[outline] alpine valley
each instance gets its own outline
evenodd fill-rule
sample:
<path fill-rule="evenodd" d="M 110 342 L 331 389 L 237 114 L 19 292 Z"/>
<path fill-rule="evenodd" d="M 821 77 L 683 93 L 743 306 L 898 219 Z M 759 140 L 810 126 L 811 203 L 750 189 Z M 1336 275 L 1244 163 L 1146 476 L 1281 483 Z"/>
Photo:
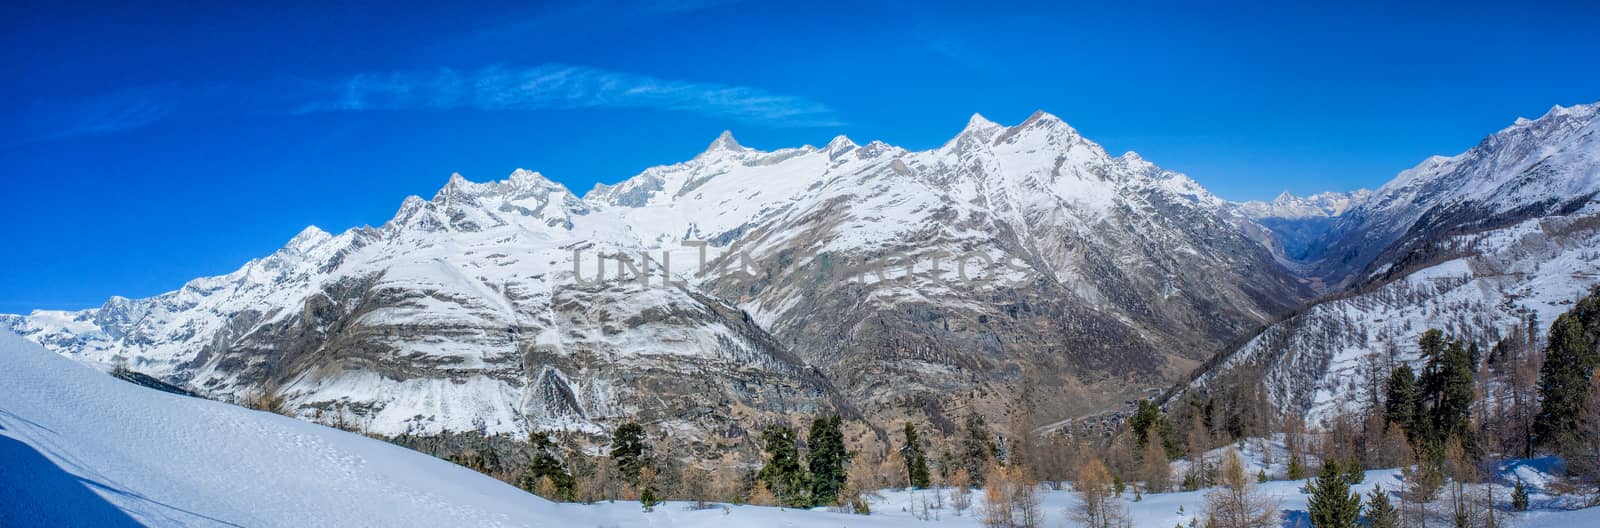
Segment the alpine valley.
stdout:
<path fill-rule="evenodd" d="M 758 463 L 761 426 L 834 411 L 844 416 L 851 438 L 890 436 L 884 428 L 909 419 L 948 436 L 974 413 L 1011 430 L 1085 432 L 1120 421 L 1140 399 L 1178 396 L 1223 378 L 1265 385 L 1268 408 L 1314 420 L 1370 401 L 1369 355 L 1417 364 L 1417 338 L 1428 327 L 1488 344 L 1558 314 L 1600 280 L 1600 106 L 1580 104 L 1517 122 L 1457 156 L 1429 158 L 1378 189 L 1237 204 L 1218 198 L 1184 175 L 1163 169 L 1132 152 L 1114 156 L 1055 116 L 1040 112 L 1011 127 L 976 116 L 945 145 L 924 152 L 837 137 L 826 145 L 763 151 L 742 146 L 726 132 L 697 157 L 578 194 L 536 172 L 517 170 L 505 180 L 477 184 L 455 174 L 431 199 L 409 197 L 388 223 L 332 234 L 310 226 L 277 251 L 226 275 L 194 279 L 175 291 L 145 299 L 112 298 L 96 309 L 0 316 L 0 326 L 65 356 L 169 388 L 238 404 L 267 402 L 293 416 L 379 436 L 444 457 L 470 447 L 519 446 L 531 431 L 554 431 L 596 446 L 621 422 L 640 421 L 662 438 L 657 448 L 683 458 Z"/>

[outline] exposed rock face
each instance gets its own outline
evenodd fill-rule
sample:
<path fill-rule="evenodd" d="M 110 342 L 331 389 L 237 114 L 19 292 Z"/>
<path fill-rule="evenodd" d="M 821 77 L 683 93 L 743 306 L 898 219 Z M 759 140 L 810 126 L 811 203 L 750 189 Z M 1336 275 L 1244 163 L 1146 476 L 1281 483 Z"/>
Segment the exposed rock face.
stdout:
<path fill-rule="evenodd" d="M 1010 129 L 977 118 L 957 137 L 933 152 L 906 152 L 881 145 L 856 148 L 834 141 L 828 167 L 795 197 L 773 203 L 770 213 L 739 225 L 741 245 L 762 264 L 760 274 L 709 281 L 708 291 L 746 307 L 777 337 L 865 409 L 918 415 L 930 399 L 945 409 L 970 406 L 994 413 L 1023 401 L 1041 418 L 1054 420 L 1116 406 L 1145 388 L 1162 386 L 1269 317 L 1287 310 L 1310 295 L 1259 245 L 1243 234 L 1226 205 L 1183 176 L 1159 169 L 1132 154 L 1114 158 L 1053 116 L 1041 113 Z M 989 281 L 960 280 L 953 257 L 978 254 L 996 263 Z M 890 268 L 887 281 L 869 273 L 863 281 L 840 280 L 841 269 L 875 262 L 912 263 L 909 277 L 901 265 Z M 655 203 L 689 202 L 668 182 Z M 986 260 L 968 257 L 969 277 Z M 695 191 L 714 192 L 714 181 Z"/>
<path fill-rule="evenodd" d="M 825 146 L 763 151 L 745 148 L 726 133 L 692 161 L 656 168 L 580 198 L 536 173 L 518 170 L 508 180 L 479 184 L 455 176 L 432 199 L 408 198 L 391 222 L 332 235 L 310 227 L 277 252 L 226 276 L 196 279 L 177 291 L 142 300 L 114 298 L 98 309 L 4 317 L 0 324 L 79 360 L 127 367 L 207 396 L 239 400 L 267 392 L 282 396 L 294 414 L 387 435 L 516 434 L 543 428 L 598 433 L 629 417 L 669 432 L 670 441 L 705 456 L 753 449 L 747 430 L 764 421 L 834 410 L 875 422 L 910 415 L 943 425 L 965 412 L 1003 413 L 1028 408 L 1041 424 L 1122 407 L 1151 387 L 1165 387 L 1236 339 L 1309 298 L 1312 292 L 1257 241 L 1266 230 L 1185 176 L 1161 169 L 1130 153 L 1115 158 L 1058 119 L 1042 112 L 1007 128 L 977 117 L 941 148 L 916 153 L 877 142 L 860 146 L 841 136 Z M 735 269 L 748 262 L 750 273 L 697 273 L 699 248 L 681 243 L 706 240 L 709 265 Z"/>

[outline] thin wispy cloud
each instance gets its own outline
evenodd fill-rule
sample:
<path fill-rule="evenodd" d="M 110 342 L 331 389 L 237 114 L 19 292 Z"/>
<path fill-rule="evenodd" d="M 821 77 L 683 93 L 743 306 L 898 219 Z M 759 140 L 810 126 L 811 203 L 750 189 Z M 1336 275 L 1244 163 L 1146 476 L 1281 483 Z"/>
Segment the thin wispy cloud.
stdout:
<path fill-rule="evenodd" d="M 100 135 L 144 127 L 167 118 L 176 110 L 177 105 L 171 86 L 154 86 L 123 90 L 73 101 L 43 101 L 35 103 L 29 110 L 26 118 L 22 120 L 24 128 L 23 133 L 39 140 Z"/>
<path fill-rule="evenodd" d="M 836 126 L 840 122 L 832 108 L 805 97 L 776 94 L 750 87 L 664 79 L 651 76 L 566 65 L 547 65 L 528 68 L 491 67 L 469 72 L 446 69 L 432 71 L 356 75 L 330 88 L 331 97 L 315 100 L 295 110 L 299 113 L 339 111 L 422 109 L 472 109 L 492 111 L 527 111 L 553 109 L 611 108 L 657 109 L 690 112 L 736 119 L 740 121 L 780 126 Z"/>
<path fill-rule="evenodd" d="M 448 69 L 357 74 L 337 79 L 219 83 L 191 86 L 169 85 L 128 89 L 90 98 L 42 102 L 31 106 L 22 142 L 100 135 L 145 127 L 170 119 L 210 119 L 234 116 L 293 115 L 340 112 L 418 110 L 465 110 L 514 112 L 606 108 L 678 111 L 725 118 L 745 123 L 783 127 L 822 127 L 842 124 L 835 111 L 823 103 L 802 96 L 779 94 L 753 87 L 669 79 L 581 66 L 551 64 L 529 67 L 496 66 L 467 71 Z"/>

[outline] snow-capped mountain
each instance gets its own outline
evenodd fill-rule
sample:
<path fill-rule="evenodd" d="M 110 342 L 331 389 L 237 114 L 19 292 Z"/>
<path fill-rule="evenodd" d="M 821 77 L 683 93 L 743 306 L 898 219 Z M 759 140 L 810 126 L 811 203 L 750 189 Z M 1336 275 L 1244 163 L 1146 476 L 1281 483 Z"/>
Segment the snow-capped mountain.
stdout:
<path fill-rule="evenodd" d="M 1188 368 L 1262 320 L 1290 307 L 1310 294 L 1243 232 L 1228 206 L 1185 176 L 1158 168 L 1132 153 L 1113 157 L 1059 119 L 1041 111 L 1017 126 L 1003 127 L 976 115 L 962 132 L 938 149 L 916 153 L 878 143 L 860 146 L 838 137 L 816 155 L 746 153 L 745 166 L 778 167 L 824 162 L 809 178 L 751 197 L 754 220 L 717 227 L 739 230 L 738 243 L 764 263 L 756 276 L 732 276 L 705 282 L 705 290 L 739 304 L 808 364 L 817 366 L 855 405 L 899 414 L 969 406 L 999 414 L 1001 404 L 1025 401 L 1041 416 L 1065 417 L 1116 405 Z M 693 179 L 665 177 L 651 204 L 710 203 L 699 195 L 725 195 L 718 185 L 748 186 L 718 177 L 703 185 Z M 901 265 L 888 270 L 889 280 L 852 281 L 842 270 L 876 261 L 906 263 L 916 272 L 908 277 Z M 990 262 L 998 280 L 962 280 L 952 260 L 964 254 L 968 266 Z M 701 224 L 673 230 L 697 230 L 712 241 L 728 237 Z M 1032 386 L 1058 389 L 1037 398 L 1017 398 Z"/>
<path fill-rule="evenodd" d="M 212 397 L 242 400 L 265 394 L 281 396 L 298 417 L 356 425 L 376 434 L 512 433 L 551 428 L 597 432 L 626 417 L 652 422 L 695 450 L 749 447 L 747 427 L 790 414 L 829 411 L 879 418 L 910 415 L 945 425 L 965 408 L 1000 413 L 1004 402 L 1025 401 L 1045 420 L 1114 406 L 1145 389 L 1164 386 L 1242 335 L 1311 295 L 1249 232 L 1260 227 L 1188 178 L 1129 154 L 1113 157 L 1056 117 L 1041 112 L 1010 128 L 975 116 L 954 139 L 934 150 L 915 152 L 878 142 L 859 145 L 841 136 L 825 145 L 765 151 L 744 147 L 726 133 L 691 161 L 649 169 L 616 185 L 600 185 L 581 198 L 537 173 L 519 170 L 503 181 L 476 184 L 456 175 L 431 199 L 409 197 L 386 224 L 331 234 L 310 227 L 278 251 L 227 275 L 193 280 L 178 290 L 147 299 L 113 298 L 99 308 L 75 312 L 44 311 L 0 318 L 0 324 L 63 354 L 100 365 L 120 364 Z M 706 241 L 709 265 L 751 273 L 698 273 L 699 249 L 683 241 Z M 652 280 L 642 285 L 616 261 L 598 257 L 627 257 Z"/>
<path fill-rule="evenodd" d="M 335 236 L 310 227 L 280 250 L 229 275 L 193 280 L 179 290 L 141 301 L 115 298 L 96 310 L 39 313 L 7 320 L 14 330 L 69 356 L 105 365 L 120 364 L 213 397 L 242 401 L 266 393 L 283 396 L 297 415 L 321 421 L 353 424 L 372 433 L 428 435 L 449 431 L 520 434 L 535 427 L 597 431 L 604 420 L 660 411 L 690 421 L 712 414 L 701 409 L 708 402 L 742 406 L 757 414 L 825 406 L 830 392 L 738 308 L 680 288 L 643 288 L 631 283 L 583 285 L 572 279 L 574 247 L 591 256 L 640 248 L 639 237 L 613 216 L 599 215 L 560 186 L 533 172 L 517 171 L 506 181 L 476 184 L 455 175 L 431 200 L 408 198 L 393 219 L 379 228 L 356 228 Z M 693 428 L 718 431 L 720 415 Z"/>
<path fill-rule="evenodd" d="M 1362 286 L 1319 303 L 1269 327 L 1193 381 L 1199 387 L 1244 365 L 1250 373 L 1259 370 L 1272 402 L 1289 415 L 1308 416 L 1315 422 L 1341 410 L 1368 405 L 1379 377 L 1372 369 L 1396 362 L 1419 363 L 1417 340 L 1424 331 L 1434 327 L 1487 348 L 1532 319 L 1546 325 L 1600 281 L 1600 166 L 1600 104 L 1556 108 L 1537 120 L 1522 119 L 1455 157 L 1433 157 L 1389 182 L 1340 218 L 1322 260 L 1311 265 L 1324 272 L 1354 274 L 1344 281 Z"/>
<path fill-rule="evenodd" d="M 1361 189 L 1349 192 L 1325 192 L 1303 197 L 1294 196 L 1286 191 L 1271 201 L 1250 201 L 1237 204 L 1238 212 L 1270 230 L 1272 234 L 1265 241 L 1287 265 L 1297 268 L 1317 247 L 1342 215 L 1371 195 L 1371 190 Z"/>
<path fill-rule="evenodd" d="M 1435 156 L 1400 174 L 1342 216 L 1320 244 L 1322 251 L 1306 258 L 1318 260 L 1317 273 L 1333 283 L 1359 283 L 1380 279 L 1393 279 L 1432 261 L 1429 246 L 1452 232 L 1470 232 L 1508 226 L 1527 219 L 1554 214 L 1572 213 L 1592 200 L 1600 185 L 1600 125 L 1596 119 L 1600 104 L 1555 107 L 1538 120 L 1523 119 L 1488 137 L 1471 149 L 1454 157 Z"/>
<path fill-rule="evenodd" d="M 1296 196 L 1286 191 L 1282 192 L 1273 201 L 1248 201 L 1238 203 L 1239 211 L 1252 219 L 1297 219 L 1338 217 L 1370 196 L 1372 192 L 1364 188 L 1348 192 L 1324 192 L 1302 197 Z"/>

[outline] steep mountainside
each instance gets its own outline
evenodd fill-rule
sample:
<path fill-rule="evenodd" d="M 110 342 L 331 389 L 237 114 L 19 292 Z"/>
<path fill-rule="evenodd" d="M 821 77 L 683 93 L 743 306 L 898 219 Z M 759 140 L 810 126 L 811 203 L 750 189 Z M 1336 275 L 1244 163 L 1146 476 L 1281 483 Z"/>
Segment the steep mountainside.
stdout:
<path fill-rule="evenodd" d="M 1448 257 L 1436 253 L 1437 243 L 1455 233 L 1468 233 L 1513 225 L 1526 219 L 1573 212 L 1592 200 L 1600 187 L 1600 123 L 1595 119 L 1600 105 L 1591 104 L 1555 108 L 1537 120 L 1519 119 L 1516 123 L 1488 137 L 1468 151 L 1453 157 L 1435 156 L 1402 173 L 1343 215 L 1318 246 L 1324 250 L 1306 255 L 1308 260 L 1318 260 L 1315 272 L 1332 284 L 1355 284 L 1392 279 Z"/>
<path fill-rule="evenodd" d="M 758 267 L 754 276 L 727 275 L 704 282 L 707 291 L 742 306 L 808 364 L 817 365 L 850 400 L 878 412 L 914 414 L 970 404 L 997 415 L 991 404 L 1010 401 L 1030 387 L 1051 388 L 1028 400 L 1032 411 L 1055 419 L 1113 406 L 1145 389 L 1158 388 L 1261 321 L 1287 309 L 1310 294 L 1237 226 L 1245 221 L 1187 177 L 1151 165 L 1132 153 L 1114 158 L 1053 115 L 1039 113 L 1009 129 L 975 116 L 958 136 L 932 152 L 909 152 L 880 143 L 858 146 L 841 136 L 819 151 L 760 153 L 719 141 L 710 154 L 690 163 L 653 172 L 591 195 L 629 208 L 630 225 L 656 226 L 652 238 L 666 241 L 683 232 L 711 241 L 734 240 Z M 891 263 L 887 271 L 856 280 L 853 270 Z M 665 218 L 675 208 L 710 212 Z M 955 260 L 962 255 L 970 280 L 963 280 Z"/>
<path fill-rule="evenodd" d="M 1340 410 L 1368 405 L 1380 376 L 1370 370 L 1399 362 L 1419 363 L 1417 340 L 1423 331 L 1434 327 L 1488 347 L 1531 320 L 1545 325 L 1600 281 L 1600 205 L 1594 198 L 1600 187 L 1600 104 L 1554 109 L 1538 120 L 1521 120 L 1459 156 L 1433 158 L 1401 174 L 1339 220 L 1321 270 L 1360 269 L 1344 282 L 1360 285 L 1271 326 L 1197 378 L 1193 386 L 1202 387 L 1225 374 L 1242 368 L 1263 380 L 1271 402 L 1286 414 L 1321 420 Z"/>
<path fill-rule="evenodd" d="M 751 425 L 800 413 L 837 410 L 854 417 L 918 416 L 943 427 L 970 409 L 999 415 L 1002 401 L 1025 401 L 1041 422 L 1113 407 L 1145 389 L 1165 386 L 1246 332 L 1306 300 L 1311 292 L 1253 239 L 1260 227 L 1186 177 L 1157 167 L 1130 153 L 1113 157 L 1054 116 L 1040 112 L 1015 127 L 999 126 L 976 115 L 961 133 L 941 148 L 916 153 L 877 142 L 860 146 L 840 136 L 825 146 L 763 151 L 745 148 L 726 133 L 698 157 L 577 196 L 536 173 L 519 170 L 503 182 L 473 183 L 456 176 L 431 199 L 408 198 L 390 222 L 332 235 L 310 227 L 277 252 L 228 275 L 194 280 L 179 290 L 144 300 L 114 298 L 98 309 L 0 317 L 0 324 L 71 358 L 130 368 L 211 397 L 240 400 L 275 394 L 298 416 L 384 434 L 516 433 L 539 428 L 598 433 L 627 416 L 637 416 L 695 451 L 749 450 Z M 699 273 L 700 250 L 683 241 L 706 241 L 709 264 L 729 271 Z"/>

